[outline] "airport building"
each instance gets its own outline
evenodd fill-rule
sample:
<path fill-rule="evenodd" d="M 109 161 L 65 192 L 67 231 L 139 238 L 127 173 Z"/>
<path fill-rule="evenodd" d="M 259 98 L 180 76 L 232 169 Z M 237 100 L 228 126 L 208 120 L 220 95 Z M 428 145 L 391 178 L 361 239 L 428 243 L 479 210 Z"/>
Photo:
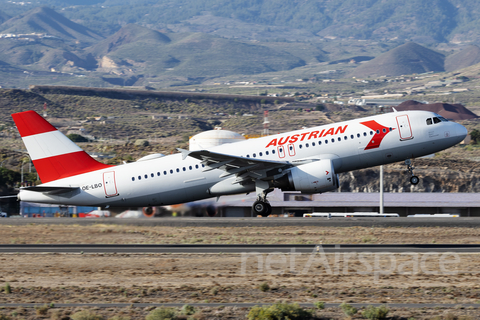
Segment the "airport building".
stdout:
<path fill-rule="evenodd" d="M 350 193 L 330 192 L 322 194 L 302 194 L 298 192 L 283 192 L 278 189 L 268 195 L 268 199 L 273 209 L 271 214 L 302 216 L 306 213 L 319 212 L 343 213 L 364 212 L 379 212 L 380 198 L 380 193 Z M 463 217 L 480 216 L 480 195 L 475 193 L 384 193 L 384 213 L 397 213 L 401 217 L 417 214 L 458 214 Z M 221 197 L 217 205 L 217 216 L 232 217 L 248 217 L 252 215 L 251 206 L 255 200 L 255 194 L 248 195 Z"/>

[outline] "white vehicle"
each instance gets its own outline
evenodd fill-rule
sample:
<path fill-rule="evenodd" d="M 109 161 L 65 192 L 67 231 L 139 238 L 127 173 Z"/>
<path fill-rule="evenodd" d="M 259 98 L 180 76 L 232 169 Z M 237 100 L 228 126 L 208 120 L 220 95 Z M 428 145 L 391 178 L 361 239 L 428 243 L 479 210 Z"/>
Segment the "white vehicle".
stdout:
<path fill-rule="evenodd" d="M 137 207 L 162 206 L 227 195 L 255 192 L 258 197 L 251 208 L 257 215 L 269 215 L 271 208 L 266 195 L 275 188 L 300 191 L 304 193 L 321 193 L 338 188 L 338 173 L 416 158 L 446 149 L 462 141 L 467 135 L 467 129 L 459 124 L 448 121 L 435 113 L 424 111 L 395 112 L 305 129 L 213 147 L 206 150 L 180 150 L 178 154 L 144 158 L 134 163 L 111 166 L 96 161 L 34 111 L 27 111 L 12 115 L 18 129 L 42 182 L 39 186 L 21 188 L 17 198 L 23 201 L 70 205 Z M 420 181 L 413 173 L 413 167 L 407 162 L 411 184 L 416 184 Z"/>
<path fill-rule="evenodd" d="M 385 213 L 381 214 L 377 212 L 365 212 L 343 213 L 334 213 L 336 212 L 328 213 L 318 212 L 314 212 L 312 213 L 304 214 L 303 217 L 317 217 L 338 218 L 351 218 L 372 217 L 399 217 L 399 214 L 393 213 Z"/>

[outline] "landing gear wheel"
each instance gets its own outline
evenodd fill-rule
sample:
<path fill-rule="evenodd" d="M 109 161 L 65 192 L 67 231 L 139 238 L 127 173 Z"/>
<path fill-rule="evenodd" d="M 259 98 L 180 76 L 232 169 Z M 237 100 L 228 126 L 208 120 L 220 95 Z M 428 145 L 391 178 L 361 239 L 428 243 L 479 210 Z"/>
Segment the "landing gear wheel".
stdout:
<path fill-rule="evenodd" d="M 265 217 L 269 215 L 271 212 L 271 206 L 269 203 L 262 201 L 259 200 L 255 201 L 252 207 L 253 212 L 258 215 L 265 216 Z"/>
<path fill-rule="evenodd" d="M 413 185 L 417 185 L 419 182 L 420 181 L 418 177 L 416 176 L 412 176 L 410 179 L 411 184 Z"/>
<path fill-rule="evenodd" d="M 413 172 L 414 168 L 413 164 L 411 159 L 407 159 L 406 161 L 405 159 L 405 165 L 407 166 L 407 170 L 411 176 L 410 181 L 410 182 L 412 185 L 416 185 L 418 184 L 420 180 L 417 175 L 416 177 Z"/>
<path fill-rule="evenodd" d="M 266 203 L 265 204 L 267 208 L 267 209 L 264 215 L 262 216 L 267 217 L 272 213 L 272 207 L 268 202 Z"/>

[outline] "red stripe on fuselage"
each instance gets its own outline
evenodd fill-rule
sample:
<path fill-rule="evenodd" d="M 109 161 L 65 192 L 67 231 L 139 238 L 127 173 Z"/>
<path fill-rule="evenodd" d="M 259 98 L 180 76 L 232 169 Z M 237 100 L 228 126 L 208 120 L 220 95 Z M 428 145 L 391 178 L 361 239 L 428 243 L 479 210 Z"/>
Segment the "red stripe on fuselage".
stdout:
<path fill-rule="evenodd" d="M 49 132 L 57 130 L 56 128 L 49 123 L 42 117 L 34 111 L 27 111 L 23 112 L 12 114 L 12 118 L 13 118 L 20 134 L 23 137 Z"/>
<path fill-rule="evenodd" d="M 112 167 L 112 166 L 101 163 L 95 160 L 83 151 L 81 151 L 35 160 L 32 161 L 39 175 L 41 181 L 44 183 L 60 179 L 85 173 Z"/>
<path fill-rule="evenodd" d="M 359 123 L 366 126 L 375 132 L 372 139 L 371 139 L 369 143 L 364 150 L 374 149 L 375 148 L 379 148 L 381 143 L 384 138 L 390 131 L 390 129 L 394 130 L 394 128 L 389 128 L 382 125 L 378 123 L 374 120 Z"/>

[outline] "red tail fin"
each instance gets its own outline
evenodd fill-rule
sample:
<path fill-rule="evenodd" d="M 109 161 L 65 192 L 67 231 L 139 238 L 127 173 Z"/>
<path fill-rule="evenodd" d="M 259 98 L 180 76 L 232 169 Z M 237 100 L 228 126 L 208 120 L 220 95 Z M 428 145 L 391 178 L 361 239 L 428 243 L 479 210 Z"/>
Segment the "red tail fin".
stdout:
<path fill-rule="evenodd" d="M 59 131 L 34 111 L 28 111 L 19 113 L 11 114 L 14 120 L 25 145 L 42 182 L 44 183 L 60 179 L 106 168 L 111 167 L 95 160 Z"/>

